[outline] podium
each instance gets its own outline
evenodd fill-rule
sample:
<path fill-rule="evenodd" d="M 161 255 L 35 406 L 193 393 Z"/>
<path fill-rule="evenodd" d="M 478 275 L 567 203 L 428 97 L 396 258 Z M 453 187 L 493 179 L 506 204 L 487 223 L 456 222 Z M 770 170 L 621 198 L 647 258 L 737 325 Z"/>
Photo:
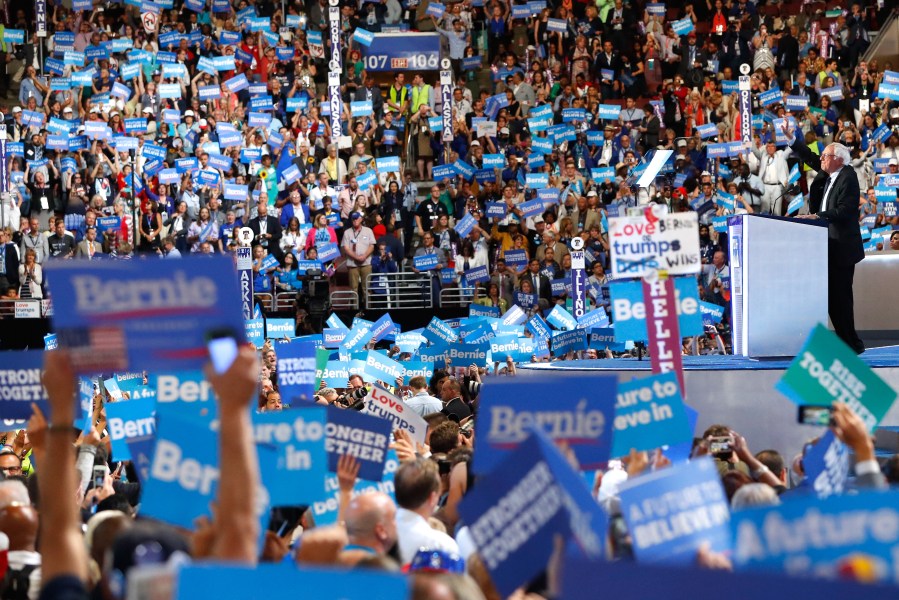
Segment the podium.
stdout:
<path fill-rule="evenodd" d="M 730 266 L 733 354 L 758 358 L 796 356 L 814 325 L 828 322 L 828 229 L 825 222 L 814 220 L 796 220 L 766 215 L 747 214 L 728 217 L 728 237 Z"/>

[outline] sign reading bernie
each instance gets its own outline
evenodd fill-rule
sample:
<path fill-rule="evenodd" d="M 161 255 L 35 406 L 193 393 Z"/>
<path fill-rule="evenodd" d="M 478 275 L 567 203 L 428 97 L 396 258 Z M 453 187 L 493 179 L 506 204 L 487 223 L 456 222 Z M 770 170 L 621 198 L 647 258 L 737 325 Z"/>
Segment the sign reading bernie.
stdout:
<path fill-rule="evenodd" d="M 692 212 L 657 215 L 649 209 L 640 216 L 615 217 L 608 219 L 613 278 L 640 278 L 653 271 L 665 269 L 670 275 L 693 274 L 699 273 L 701 265 L 698 230 L 698 215 Z"/>

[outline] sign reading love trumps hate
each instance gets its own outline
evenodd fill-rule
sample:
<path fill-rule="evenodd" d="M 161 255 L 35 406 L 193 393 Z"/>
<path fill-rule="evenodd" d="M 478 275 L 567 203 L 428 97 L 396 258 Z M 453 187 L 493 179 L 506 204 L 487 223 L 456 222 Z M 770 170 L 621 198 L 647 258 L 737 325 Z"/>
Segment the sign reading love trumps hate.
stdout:
<path fill-rule="evenodd" d="M 391 393 L 375 385 L 370 392 L 365 402 L 364 413 L 385 419 L 391 423 L 393 430 L 406 430 L 413 440 L 424 445 L 427 429 L 427 422 L 399 398 Z"/>
<path fill-rule="evenodd" d="M 583 469 L 595 468 L 610 457 L 617 379 L 609 376 L 571 376 L 563 380 L 541 377 L 529 377 L 524 380 L 504 380 L 492 382 L 481 391 L 478 428 L 479 437 L 474 456 L 473 470 L 476 475 L 488 473 L 507 455 L 527 438 L 531 429 L 538 429 L 555 441 L 565 441 L 570 445 Z"/>
<path fill-rule="evenodd" d="M 710 458 L 702 458 L 639 477 L 621 484 L 619 491 L 622 513 L 632 537 L 634 552 L 639 562 L 663 562 L 687 565 L 695 562 L 697 549 L 707 541 L 712 551 L 725 552 L 731 548 L 730 508 L 714 463 Z"/>
<path fill-rule="evenodd" d="M 501 594 L 506 598 L 518 587 L 534 578 L 546 565 L 553 550 L 553 537 L 558 534 L 576 543 L 584 554 L 597 559 L 602 557 L 608 519 L 593 498 L 582 477 L 574 471 L 551 441 L 538 431 L 533 431 L 526 440 L 494 467 L 463 500 L 458 511 L 468 525 L 479 554 Z"/>
<path fill-rule="evenodd" d="M 776 386 L 777 390 L 797 404 L 826 404 L 833 400 L 845 403 L 861 418 L 869 432 L 873 430 L 889 410 L 896 398 L 896 392 L 831 331 L 819 323 L 812 331 L 808 340 Z"/>
<path fill-rule="evenodd" d="M 676 213 L 657 215 L 651 210 L 647 210 L 640 216 L 613 217 L 609 219 L 609 237 L 612 260 L 612 275 L 615 279 L 639 278 L 654 270 L 665 270 L 671 275 L 694 274 L 699 272 L 701 267 L 698 230 L 698 217 L 696 212 Z"/>
<path fill-rule="evenodd" d="M 54 298 L 54 325 L 61 347 L 69 349 L 76 369 L 80 372 L 122 371 L 139 369 L 173 371 L 181 369 L 200 369 L 208 359 L 206 340 L 212 334 L 228 333 L 241 342 L 245 341 L 244 322 L 239 301 L 240 295 L 233 261 L 228 257 L 217 256 L 209 258 L 186 258 L 181 261 L 59 261 L 47 267 L 47 279 Z"/>
<path fill-rule="evenodd" d="M 0 356 L 0 412 L 0 418 L 9 419 L 29 419 L 32 413 L 31 403 L 36 402 L 47 416 L 49 408 L 46 394 L 41 381 L 41 375 L 43 367 L 43 352 L 38 350 L 3 352 Z M 80 404 L 77 405 L 80 415 Z"/>
<path fill-rule="evenodd" d="M 388 420 L 355 411 L 339 409 L 328 406 L 325 446 L 327 452 L 328 470 L 336 473 L 339 458 L 344 455 L 350 455 L 358 460 L 360 467 L 358 476 L 363 479 L 374 481 L 380 481 L 383 475 L 389 442 L 391 438 L 392 426 Z"/>

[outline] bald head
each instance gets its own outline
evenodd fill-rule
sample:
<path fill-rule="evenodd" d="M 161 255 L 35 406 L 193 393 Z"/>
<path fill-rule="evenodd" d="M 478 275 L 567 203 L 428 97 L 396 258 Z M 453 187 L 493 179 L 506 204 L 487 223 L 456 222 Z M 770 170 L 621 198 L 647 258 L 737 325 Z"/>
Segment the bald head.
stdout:
<path fill-rule="evenodd" d="M 24 504 L 11 504 L 0 511 L 0 530 L 8 536 L 10 544 L 9 549 L 13 551 L 34 551 L 38 528 L 38 514 L 34 507 Z"/>
<path fill-rule="evenodd" d="M 28 491 L 24 483 L 17 480 L 14 479 L 10 480 L 0 481 L 0 510 L 12 504 L 30 505 L 31 502 Z"/>
<path fill-rule="evenodd" d="M 371 492 L 358 495 L 352 499 L 347 508 L 345 518 L 346 528 L 350 544 L 369 547 L 379 554 L 385 554 L 393 547 L 397 540 L 396 527 L 396 507 L 392 499 L 384 493 L 378 492 Z"/>

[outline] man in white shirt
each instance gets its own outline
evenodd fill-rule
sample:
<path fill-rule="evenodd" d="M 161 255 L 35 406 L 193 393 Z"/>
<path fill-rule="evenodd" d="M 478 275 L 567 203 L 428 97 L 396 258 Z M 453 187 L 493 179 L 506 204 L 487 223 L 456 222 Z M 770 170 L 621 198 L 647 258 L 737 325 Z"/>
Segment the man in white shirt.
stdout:
<path fill-rule="evenodd" d="M 322 199 L 327 196 L 336 202 L 337 190 L 329 185 L 329 177 L 327 173 L 319 173 L 319 184 L 309 192 L 309 197 L 310 209 L 314 211 L 320 210 L 323 206 Z"/>
<path fill-rule="evenodd" d="M 758 176 L 762 181 L 764 188 L 761 203 L 761 213 L 783 216 L 782 206 L 784 189 L 789 177 L 789 169 L 786 161 L 787 153 L 777 149 L 773 138 L 767 142 L 765 149 L 759 159 Z"/>
<path fill-rule="evenodd" d="M 409 407 L 422 417 L 429 414 L 440 412 L 443 408 L 443 403 L 438 399 L 429 394 L 426 379 L 422 376 L 416 376 L 411 378 L 409 384 L 414 394 L 406 403 Z"/>
<path fill-rule="evenodd" d="M 439 550 L 451 553 L 459 553 L 458 545 L 454 539 L 445 533 L 432 528 L 428 522 L 438 504 L 441 485 L 436 463 L 429 459 L 419 458 L 413 461 L 403 463 L 395 475 L 395 494 L 398 507 L 396 518 L 400 560 L 403 565 L 409 564 L 419 549 Z"/>

